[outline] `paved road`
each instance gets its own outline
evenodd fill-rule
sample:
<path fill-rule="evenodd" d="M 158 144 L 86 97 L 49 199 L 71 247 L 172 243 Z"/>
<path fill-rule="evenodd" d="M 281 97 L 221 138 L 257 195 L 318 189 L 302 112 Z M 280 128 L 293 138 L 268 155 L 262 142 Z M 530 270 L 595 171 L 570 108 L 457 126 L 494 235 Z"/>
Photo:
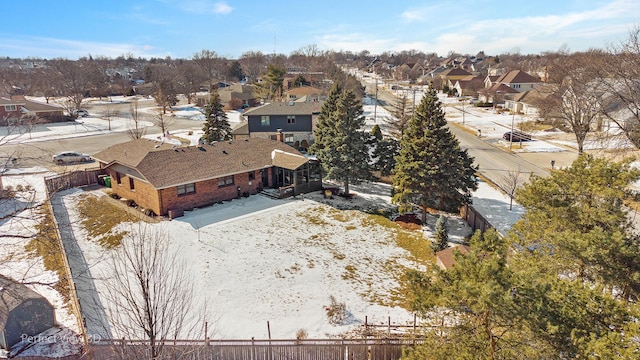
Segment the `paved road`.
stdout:
<path fill-rule="evenodd" d="M 465 129 L 455 125 L 450 125 L 449 128 L 459 141 L 463 149 L 467 149 L 470 155 L 475 158 L 475 164 L 479 166 L 479 173 L 497 183 L 506 174 L 511 171 L 518 171 L 524 175 L 533 174 L 540 176 L 548 176 L 549 172 L 545 169 L 514 154 L 504 150 L 487 142 L 473 134 L 471 134 Z"/>
<path fill-rule="evenodd" d="M 112 145 L 130 140 L 129 135 L 125 132 L 111 133 L 93 135 L 86 135 L 74 137 L 32 142 L 27 142 L 19 144 L 8 144 L 2 145 L 1 151 L 3 155 L 8 154 L 19 159 L 17 166 L 22 167 L 28 167 L 39 166 L 49 168 L 54 171 L 61 172 L 69 171 L 89 167 L 96 167 L 95 163 L 62 165 L 60 166 L 52 163 L 51 156 L 62 151 L 78 151 L 90 154 L 98 152 Z M 201 129 L 202 123 L 200 122 L 176 117 L 173 121 L 172 128 L 187 129 Z M 160 134 L 160 129 L 154 126 L 146 128 L 147 134 Z M 90 108 L 90 114 L 95 114 L 104 111 L 99 105 L 95 105 Z M 124 111 L 126 105 L 121 105 Z"/>

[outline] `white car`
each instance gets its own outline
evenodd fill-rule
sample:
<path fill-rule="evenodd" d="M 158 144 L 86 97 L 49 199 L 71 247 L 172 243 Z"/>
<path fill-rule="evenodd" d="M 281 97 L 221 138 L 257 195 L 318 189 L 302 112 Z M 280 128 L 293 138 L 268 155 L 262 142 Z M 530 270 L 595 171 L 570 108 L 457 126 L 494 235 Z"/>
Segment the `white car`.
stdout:
<path fill-rule="evenodd" d="M 87 110 L 81 109 L 82 110 L 77 110 L 76 113 L 78 116 L 79 117 L 85 117 L 89 116 L 89 114 Z"/>
<path fill-rule="evenodd" d="M 91 160 L 91 156 L 83 153 L 70 151 L 65 151 L 67 152 L 62 152 L 57 154 L 53 156 L 53 161 L 60 164 L 64 163 L 83 162 L 87 162 Z"/>

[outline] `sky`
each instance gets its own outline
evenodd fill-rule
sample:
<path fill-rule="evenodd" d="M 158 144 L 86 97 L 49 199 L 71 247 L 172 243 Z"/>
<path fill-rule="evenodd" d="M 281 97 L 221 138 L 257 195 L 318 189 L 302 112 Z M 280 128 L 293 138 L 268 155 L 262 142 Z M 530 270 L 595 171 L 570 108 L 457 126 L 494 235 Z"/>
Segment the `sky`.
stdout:
<path fill-rule="evenodd" d="M 639 25 L 640 0 L 525 0 L 397 1 L 375 0 L 366 2 L 329 0 L 312 2 L 283 0 L 268 1 L 246 0 L 118 0 L 102 1 L 68 0 L 61 1 L 24 0 L 3 2 L 3 12 L 13 16 L 5 16 L 0 24 L 0 56 L 75 59 L 88 55 L 114 58 L 120 56 L 189 58 L 203 50 L 210 50 L 228 58 L 237 58 L 249 51 L 286 54 L 314 44 L 320 50 L 350 51 L 355 52 L 366 50 L 373 54 L 411 50 L 437 53 L 444 57 L 451 51 L 464 54 L 475 54 L 483 49 L 487 55 L 519 52 L 529 54 L 566 49 L 574 51 L 605 47 L 625 40 L 630 30 Z"/>

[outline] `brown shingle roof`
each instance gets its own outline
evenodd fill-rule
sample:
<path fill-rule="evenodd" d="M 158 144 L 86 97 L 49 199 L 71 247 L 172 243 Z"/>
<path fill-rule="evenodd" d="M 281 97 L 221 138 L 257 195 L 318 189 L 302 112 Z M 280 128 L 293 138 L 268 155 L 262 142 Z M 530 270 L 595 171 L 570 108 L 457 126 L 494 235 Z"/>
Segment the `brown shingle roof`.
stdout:
<path fill-rule="evenodd" d="M 310 95 L 321 94 L 322 92 L 323 91 L 317 88 L 305 85 L 297 87 L 296 87 L 289 90 L 284 94 L 292 94 L 298 96 Z"/>
<path fill-rule="evenodd" d="M 255 116 L 270 115 L 309 115 L 319 113 L 322 106 L 322 101 L 317 102 L 277 102 L 271 103 L 245 111 L 243 115 L 247 116 L 251 115 Z"/>
<path fill-rule="evenodd" d="M 302 155 L 298 155 L 287 152 L 277 149 L 272 152 L 272 164 L 275 166 L 291 170 L 294 170 L 303 165 L 309 160 Z"/>
<path fill-rule="evenodd" d="M 507 84 L 520 83 L 537 83 L 541 81 L 532 76 L 520 70 L 513 70 L 497 79 L 496 82 L 501 83 Z"/>
<path fill-rule="evenodd" d="M 153 141 L 142 139 L 112 146 L 94 155 L 95 159 L 106 164 L 122 164 L 137 170 L 144 180 L 148 182 L 158 189 L 183 184 L 207 180 L 260 169 L 274 165 L 273 151 L 277 150 L 283 153 L 281 165 L 292 166 L 304 164 L 307 160 L 301 153 L 284 143 L 268 139 L 256 138 L 216 143 L 210 145 L 182 147 L 177 147 L 167 144 L 160 145 Z M 295 158 L 297 162 L 291 160 Z"/>
<path fill-rule="evenodd" d="M 452 68 L 445 71 L 440 74 L 442 76 L 461 76 L 472 75 L 471 73 L 463 69 L 459 68 Z"/>

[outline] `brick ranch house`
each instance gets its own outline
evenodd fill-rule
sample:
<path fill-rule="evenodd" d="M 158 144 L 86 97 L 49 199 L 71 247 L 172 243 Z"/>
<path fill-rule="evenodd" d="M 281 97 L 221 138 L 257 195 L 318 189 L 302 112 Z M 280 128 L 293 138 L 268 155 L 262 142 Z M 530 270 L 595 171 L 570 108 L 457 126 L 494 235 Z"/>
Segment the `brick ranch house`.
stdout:
<path fill-rule="evenodd" d="M 151 210 L 158 215 L 173 217 L 181 216 L 184 211 L 256 193 L 266 188 L 284 189 L 289 194 L 297 194 L 320 190 L 322 186 L 321 169 L 318 161 L 307 157 L 283 142 L 259 138 L 251 138 L 242 140 L 214 143 L 210 145 L 188 146 L 182 147 L 146 139 L 135 140 L 109 147 L 93 156 L 105 173 L 111 177 L 112 191 L 121 197 L 135 201 L 141 207 Z"/>

